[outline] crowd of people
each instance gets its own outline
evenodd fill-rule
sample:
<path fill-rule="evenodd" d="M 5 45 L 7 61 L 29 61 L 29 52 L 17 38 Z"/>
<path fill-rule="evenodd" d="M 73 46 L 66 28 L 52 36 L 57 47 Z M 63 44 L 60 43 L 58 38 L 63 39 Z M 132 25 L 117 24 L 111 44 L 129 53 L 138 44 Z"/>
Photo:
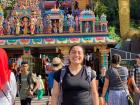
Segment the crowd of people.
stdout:
<path fill-rule="evenodd" d="M 45 74 L 46 72 L 47 88 L 47 95 L 49 96 L 48 100 L 46 104 L 49 105 L 129 105 L 127 97 L 128 95 L 133 93 L 133 98 L 136 105 L 140 105 L 140 55 L 136 55 L 136 63 L 131 71 L 126 67 L 121 65 L 121 56 L 118 54 L 114 54 L 111 58 L 111 63 L 108 69 L 105 67 L 101 67 L 100 74 L 101 75 L 97 75 L 95 71 L 91 69 L 91 67 L 84 65 L 85 52 L 83 48 L 79 45 L 75 45 L 70 48 L 69 53 L 69 64 L 65 65 L 59 57 L 54 57 L 50 64 L 47 59 L 44 66 L 45 70 L 46 68 Z M 13 105 L 15 99 L 18 95 L 20 98 L 21 105 L 31 105 L 31 102 L 34 97 L 35 93 L 40 101 L 45 93 L 45 86 L 43 81 L 41 75 L 37 75 L 31 72 L 29 69 L 30 68 L 28 62 L 24 61 L 21 64 L 20 70 L 17 74 L 14 70 L 11 65 L 9 69 L 8 58 L 7 54 L 4 49 L 0 49 L 0 69 L 1 67 L 0 76 L 0 101 L 1 105 Z M 133 85 L 133 92 L 129 93 L 129 85 Z M 131 79 L 131 83 L 127 84 L 129 79 Z"/>

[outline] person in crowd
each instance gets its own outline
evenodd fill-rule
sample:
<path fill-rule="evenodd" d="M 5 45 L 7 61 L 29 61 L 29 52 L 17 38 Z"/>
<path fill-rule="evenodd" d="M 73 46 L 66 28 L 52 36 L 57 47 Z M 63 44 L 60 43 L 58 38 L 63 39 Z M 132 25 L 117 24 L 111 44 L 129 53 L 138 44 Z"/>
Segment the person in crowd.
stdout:
<path fill-rule="evenodd" d="M 11 62 L 11 64 L 9 64 L 10 71 L 11 70 L 14 74 L 17 81 L 18 73 L 17 68 L 17 64 L 15 62 Z"/>
<path fill-rule="evenodd" d="M 41 100 L 43 98 L 44 90 L 44 85 L 43 81 L 40 74 L 39 76 L 38 74 L 38 88 L 37 92 L 38 100 Z"/>
<path fill-rule="evenodd" d="M 120 65 L 121 61 L 121 56 L 117 54 L 113 54 L 115 55 L 112 55 L 111 63 L 112 63 L 109 69 L 110 70 L 107 70 L 106 74 L 105 81 L 102 94 L 102 98 L 106 96 L 105 95 L 107 91 L 108 88 L 109 90 L 108 105 L 128 105 L 127 95 L 130 93 L 126 90 L 128 90 L 127 82 L 128 74 L 128 69 L 125 67 Z"/>
<path fill-rule="evenodd" d="M 54 59 L 53 57 L 51 68 L 52 66 L 52 72 L 51 70 L 48 74 L 48 91 L 49 101 L 51 101 L 52 91 L 53 86 L 54 82 L 54 73 L 59 70 L 63 67 L 63 64 L 60 58 L 59 57 L 55 57 Z"/>
<path fill-rule="evenodd" d="M 8 62 L 8 58 L 7 54 L 4 49 L 0 48 L 0 105 L 13 105 L 14 103 L 15 98 L 16 96 L 17 90 L 17 86 L 15 77 L 13 71 L 12 73 L 10 69 L 9 71 Z"/>
<path fill-rule="evenodd" d="M 135 98 L 134 96 L 136 105 L 140 105 L 140 54 L 136 56 L 136 66 L 135 64 L 133 70 L 130 70 L 130 77 L 132 81 L 133 89 L 134 87 L 135 96 L 134 94 Z"/>
<path fill-rule="evenodd" d="M 69 57 L 70 63 L 69 65 L 64 67 L 60 70 L 55 73 L 54 78 L 54 84 L 52 94 L 52 98 L 51 105 L 59 105 L 57 104 L 61 101 L 59 100 L 61 97 L 62 101 L 61 105 L 63 104 L 64 105 L 99 105 L 98 92 L 97 93 L 96 79 L 96 75 L 95 71 L 94 71 L 90 69 L 90 79 L 85 66 L 83 65 L 84 55 L 84 50 L 81 46 L 77 45 L 75 45 L 71 47 L 69 51 Z M 59 78 L 61 78 L 61 74 L 64 69 L 65 71 L 65 73 L 62 79 Z M 60 84 L 61 82 L 62 86 L 60 88 Z M 59 95 L 62 94 L 62 96 Z"/>
<path fill-rule="evenodd" d="M 97 76 L 97 84 L 98 88 L 99 98 L 101 105 L 107 105 L 108 99 L 108 90 L 106 93 L 105 98 L 105 102 L 103 101 L 101 95 L 102 97 L 102 92 L 105 80 L 106 71 L 106 67 L 102 67 L 100 72 L 101 72 L 99 76 Z"/>
<path fill-rule="evenodd" d="M 21 64 L 21 75 L 20 73 L 18 82 L 19 86 L 19 91 L 21 103 L 21 105 L 31 105 L 31 101 L 33 97 L 33 96 L 36 91 L 38 87 L 38 83 L 37 78 L 30 70 L 29 72 L 29 66 L 28 62 L 23 61 Z"/>

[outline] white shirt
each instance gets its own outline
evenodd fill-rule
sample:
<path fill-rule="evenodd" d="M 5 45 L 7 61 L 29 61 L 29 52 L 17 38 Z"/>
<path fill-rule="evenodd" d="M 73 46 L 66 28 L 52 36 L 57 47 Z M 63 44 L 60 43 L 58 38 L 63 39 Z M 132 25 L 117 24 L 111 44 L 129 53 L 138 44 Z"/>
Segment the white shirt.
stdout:
<path fill-rule="evenodd" d="M 11 72 L 10 79 L 9 83 L 8 81 L 4 89 L 3 90 L 6 95 L 6 97 L 3 93 L 1 89 L 0 91 L 0 105 L 13 105 L 16 95 L 17 91 L 17 86 L 15 77 L 13 72 Z M 8 100 L 7 98 L 8 96 Z"/>

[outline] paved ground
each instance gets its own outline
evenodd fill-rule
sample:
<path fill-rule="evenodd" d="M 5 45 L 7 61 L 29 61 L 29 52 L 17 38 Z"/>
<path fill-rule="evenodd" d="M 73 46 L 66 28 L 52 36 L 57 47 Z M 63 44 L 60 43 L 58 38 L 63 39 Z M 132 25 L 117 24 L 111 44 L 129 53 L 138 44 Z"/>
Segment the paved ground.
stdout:
<path fill-rule="evenodd" d="M 44 96 L 42 100 L 38 100 L 37 98 L 33 98 L 32 103 L 32 105 L 46 105 L 46 100 L 47 102 L 48 98 L 47 96 Z M 20 105 L 20 101 L 18 96 L 16 99 L 16 104 L 14 105 Z"/>

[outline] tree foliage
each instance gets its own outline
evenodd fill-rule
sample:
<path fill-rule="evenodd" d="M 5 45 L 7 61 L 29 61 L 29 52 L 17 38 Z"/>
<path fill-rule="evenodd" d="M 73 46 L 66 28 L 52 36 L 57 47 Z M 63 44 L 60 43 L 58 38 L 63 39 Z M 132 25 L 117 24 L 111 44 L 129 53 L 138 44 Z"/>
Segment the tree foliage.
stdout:
<path fill-rule="evenodd" d="M 105 13 L 107 16 L 107 20 L 109 21 L 109 25 L 116 27 L 117 33 L 119 33 L 119 14 L 118 9 L 119 11 L 118 6 L 118 0 L 94 0 L 95 6 L 95 8 L 94 9 L 96 14 L 101 15 L 99 14 Z"/>
<path fill-rule="evenodd" d="M 120 35 L 117 35 L 115 31 L 115 27 L 114 26 L 110 26 L 109 29 L 110 38 L 116 40 L 118 42 L 121 40 L 119 36 Z"/>
<path fill-rule="evenodd" d="M 95 6 L 94 10 L 97 16 L 98 14 L 100 17 L 103 13 L 106 14 L 108 9 L 109 8 L 102 3 L 103 2 L 97 1 Z"/>
<path fill-rule="evenodd" d="M 140 29 L 140 5 L 139 7 L 140 3 L 140 0 L 131 0 L 130 3 L 130 11 L 131 23 L 131 27 L 134 28 Z"/>

